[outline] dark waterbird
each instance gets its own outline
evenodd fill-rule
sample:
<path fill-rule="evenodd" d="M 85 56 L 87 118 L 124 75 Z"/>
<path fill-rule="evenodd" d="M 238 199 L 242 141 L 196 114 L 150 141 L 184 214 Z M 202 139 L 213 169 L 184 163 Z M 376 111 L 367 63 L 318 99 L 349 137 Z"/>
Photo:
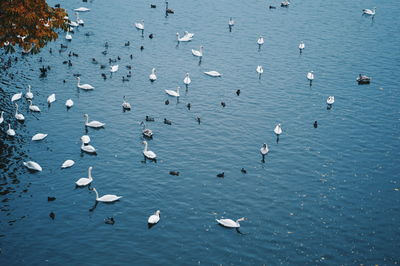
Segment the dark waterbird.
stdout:
<path fill-rule="evenodd" d="M 56 197 L 48 197 L 48 201 L 50 202 L 51 201 L 55 201 L 56 199 Z"/>
<path fill-rule="evenodd" d="M 108 218 L 104 219 L 105 224 L 107 224 L 114 225 L 115 221 L 113 217 L 106 217 Z"/>
<path fill-rule="evenodd" d="M 150 33 L 149 37 L 151 40 L 154 36 L 151 32 L 151 34 Z"/>
<path fill-rule="evenodd" d="M 242 167 L 241 171 L 243 174 L 247 174 L 247 171 L 243 168 Z"/>
<path fill-rule="evenodd" d="M 227 107 L 226 106 L 225 102 L 221 102 L 221 106 L 223 107 Z"/>
<path fill-rule="evenodd" d="M 237 96 L 239 96 L 241 92 L 239 88 L 236 92 Z"/>
<path fill-rule="evenodd" d="M 180 174 L 180 172 L 178 171 L 170 171 L 169 173 L 170 175 L 179 176 Z"/>
<path fill-rule="evenodd" d="M 196 119 L 199 125 L 201 122 L 201 118 L 200 117 L 196 117 Z"/>
<path fill-rule="evenodd" d="M 55 218 L 55 213 L 53 212 L 52 211 L 49 215 L 49 216 L 53 221 Z"/>
<path fill-rule="evenodd" d="M 144 46 L 140 46 L 140 49 L 141 51 L 144 50 Z"/>
<path fill-rule="evenodd" d="M 154 4 L 150 4 L 150 8 L 156 8 L 156 5 Z"/>
<path fill-rule="evenodd" d="M 169 101 L 168 98 L 165 102 L 165 105 L 169 105 Z"/>
<path fill-rule="evenodd" d="M 315 120 L 313 125 L 315 129 L 316 128 L 318 127 L 318 122 L 316 121 Z"/>
<path fill-rule="evenodd" d="M 155 119 L 151 117 L 146 115 L 145 120 L 145 121 L 150 122 L 154 122 L 155 120 Z"/>
<path fill-rule="evenodd" d="M 186 106 L 189 111 L 191 108 L 191 104 L 189 102 Z"/>
<path fill-rule="evenodd" d="M 168 14 L 174 14 L 174 10 L 168 7 L 168 3 L 169 5 L 168 1 L 164 2 L 166 3 L 166 14 L 168 17 Z"/>
<path fill-rule="evenodd" d="M 223 171 L 222 173 L 217 174 L 217 177 L 222 178 L 224 178 L 225 175 Z"/>
<path fill-rule="evenodd" d="M 164 124 L 171 125 L 172 125 L 172 121 L 165 118 L 164 119 Z"/>
<path fill-rule="evenodd" d="M 359 74 L 358 78 L 357 79 L 358 84 L 369 84 L 371 80 L 371 78 L 365 75 Z"/>
<path fill-rule="evenodd" d="M 129 41 L 125 43 L 125 46 L 130 46 L 130 41 Z"/>

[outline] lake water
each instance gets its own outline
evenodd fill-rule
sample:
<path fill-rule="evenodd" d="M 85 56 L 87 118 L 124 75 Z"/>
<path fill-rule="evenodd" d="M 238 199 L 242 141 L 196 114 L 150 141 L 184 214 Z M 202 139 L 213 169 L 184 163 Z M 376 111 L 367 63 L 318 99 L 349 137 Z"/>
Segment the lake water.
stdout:
<path fill-rule="evenodd" d="M 90 12 L 80 14 L 86 25 L 77 29 L 66 51 L 59 53 L 60 43 L 67 44 L 63 32 L 57 42 L 51 43 L 38 55 L 25 56 L 6 70 L 1 70 L 1 109 L 18 134 L 13 140 L 6 137 L 6 123 L 1 124 L 0 245 L 0 265 L 207 265 L 318 264 L 399 264 L 400 216 L 400 160 L 399 83 L 396 79 L 400 69 L 399 1 L 292 1 L 289 8 L 281 8 L 278 1 L 168 1 L 176 13 L 165 17 L 164 1 L 130 1 L 126 0 L 82 2 L 73 0 L 63 3 L 68 10 L 82 6 L 91 8 Z M 34 101 L 43 111 L 39 114 L 29 113 L 25 99 L 18 101 L 26 120 L 24 124 L 16 122 L 10 98 L 15 93 L 25 90 L 29 83 L 32 87 Z M 114 204 L 98 204 L 94 211 L 95 193 L 85 188 L 76 190 L 74 182 L 81 177 L 86 177 L 88 166 L 93 166 L 93 186 L 102 194 L 116 194 L 124 197 Z M 80 136 L 85 134 L 84 113 L 107 124 L 104 129 L 87 131 L 98 151 L 97 156 L 80 153 Z M 147 114 L 156 120 L 146 124 L 155 132 L 148 148 L 157 153 L 157 162 L 143 162 L 143 149 L 140 123 Z M 215 220 L 220 217 L 235 219 L 245 217 L 239 232 L 219 226 Z M 28 159 L 38 162 L 44 169 L 39 173 L 31 174 L 21 164 Z M 195 34 L 193 42 L 177 44 L 175 34 L 186 30 Z M 83 83 L 91 83 L 96 90 L 88 92 L 77 89 L 74 75 L 79 73 Z M 159 208 L 161 221 L 149 231 L 146 219 Z M 163 91 L 182 86 L 179 104 Z M 118 57 L 120 69 L 110 77 L 108 59 Z M 359 73 L 373 77 L 370 85 L 358 85 L 355 80 Z M 198 47 L 204 45 L 204 54 L 201 64 L 190 52 Z M 270 151 L 263 164 L 259 150 L 264 141 L 269 145 Z M 377 6 L 375 18 L 361 16 L 362 9 Z M 43 142 L 32 142 L 30 137 L 39 132 L 50 134 Z M 130 112 L 123 112 L 121 106 L 124 94 L 133 107 Z M 273 129 L 278 122 L 282 124 L 283 133 L 277 143 Z M 145 22 L 144 38 L 133 26 L 143 18 Z M 224 75 L 220 78 L 207 77 L 203 71 L 216 70 Z M 76 162 L 72 168 L 62 170 L 60 166 L 68 158 Z M 305 76 L 310 69 L 314 71 L 315 79 L 311 88 Z M 336 96 L 333 108 L 327 111 L 326 98 L 330 95 Z M 192 82 L 185 92 L 183 81 L 186 72 L 190 73 Z M 47 77 L 39 78 L 39 67 L 50 65 Z M 148 77 L 153 67 L 157 69 L 157 81 L 151 84 Z M 46 98 L 55 92 L 57 101 L 47 108 Z M 127 65 L 133 66 L 130 82 L 121 82 L 128 72 Z M 76 103 L 68 112 L 64 104 L 69 97 Z M 256 41 L 261 33 L 266 39 L 259 51 Z M 265 68 L 260 80 L 255 70 L 258 64 Z M 306 48 L 300 56 L 298 48 L 299 41 L 305 41 Z M 230 33 L 228 28 L 229 16 L 237 22 Z M 104 219 L 111 216 L 117 221 L 114 225 L 105 224 Z M 107 56 L 102 54 L 106 40 L 109 44 Z M 69 67 L 61 62 L 71 59 L 73 65 Z M 172 125 L 163 124 L 163 118 L 171 119 Z M 180 176 L 169 175 L 169 171 L 180 171 Z M 47 196 L 57 197 L 55 201 L 47 203 Z M 69 51 L 77 53 L 80 57 L 68 56 Z M 215 177 L 220 172 L 225 172 L 225 178 Z M 49 216 L 50 211 L 57 215 L 53 221 Z M 150 3 L 158 4 L 156 9 L 150 9 Z M 277 5 L 276 9 L 269 10 L 268 5 Z M 248 174 L 240 173 L 243 166 Z M 312 126 L 317 119 L 318 129 Z M 92 64 L 92 57 L 100 63 Z M 100 73 L 107 73 L 104 81 Z M 185 107 L 191 102 L 191 111 Z M 201 125 L 195 120 L 201 116 Z"/>

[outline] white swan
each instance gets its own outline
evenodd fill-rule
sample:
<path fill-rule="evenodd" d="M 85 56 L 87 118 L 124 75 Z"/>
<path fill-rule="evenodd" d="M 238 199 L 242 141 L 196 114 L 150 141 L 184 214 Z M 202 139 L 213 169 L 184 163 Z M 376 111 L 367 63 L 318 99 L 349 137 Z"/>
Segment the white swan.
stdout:
<path fill-rule="evenodd" d="M 241 218 L 240 218 L 235 221 L 234 221 L 230 219 L 216 219 L 217 222 L 221 225 L 225 227 L 232 228 L 239 228 L 240 226 L 239 222 L 246 220 L 247 219 L 243 217 Z"/>
<path fill-rule="evenodd" d="M 301 43 L 299 45 L 299 49 L 302 50 L 305 48 L 305 45 L 303 41 L 301 41 Z"/>
<path fill-rule="evenodd" d="M 228 22 L 228 24 L 230 27 L 234 26 L 235 23 L 232 17 L 231 16 Z"/>
<path fill-rule="evenodd" d="M 98 128 L 105 126 L 105 123 L 102 123 L 98 121 L 93 121 L 89 122 L 89 120 L 88 122 L 89 118 L 88 114 L 84 114 L 85 119 L 86 117 L 85 126 L 89 127 Z"/>
<path fill-rule="evenodd" d="M 265 142 L 261 148 L 260 147 L 260 152 L 262 155 L 266 155 L 269 151 L 269 149 L 266 143 Z"/>
<path fill-rule="evenodd" d="M 77 27 L 80 25 L 77 23 L 78 22 L 72 21 L 68 24 L 72 27 Z M 72 35 L 71 38 L 72 40 Z"/>
<path fill-rule="evenodd" d="M 264 38 L 261 36 L 260 36 L 257 41 L 258 45 L 263 45 L 264 43 Z"/>
<path fill-rule="evenodd" d="M 8 136 L 12 137 L 16 135 L 15 130 L 11 128 L 10 124 L 8 124 L 8 130 L 6 132 Z"/>
<path fill-rule="evenodd" d="M 23 162 L 24 166 L 26 166 L 28 169 L 36 171 L 42 171 L 42 167 L 37 163 L 33 161 L 29 161 L 27 162 Z"/>
<path fill-rule="evenodd" d="M 327 103 L 328 105 L 332 105 L 335 101 L 335 100 L 334 96 L 329 96 L 327 99 Z"/>
<path fill-rule="evenodd" d="M 208 71 L 203 73 L 206 73 L 204 74 L 214 77 L 219 77 L 223 75 L 216 71 Z"/>
<path fill-rule="evenodd" d="M 370 9 L 363 9 L 363 14 L 366 15 L 371 15 L 371 16 L 375 15 L 376 9 L 376 8 L 375 6 L 372 10 Z"/>
<path fill-rule="evenodd" d="M 130 110 L 131 108 L 131 107 L 130 103 L 126 101 L 126 97 L 124 95 L 123 97 L 123 101 L 122 105 L 123 109 Z"/>
<path fill-rule="evenodd" d="M 155 213 L 148 218 L 148 224 L 153 225 L 158 223 L 160 219 L 160 210 L 157 210 Z"/>
<path fill-rule="evenodd" d="M 39 107 L 35 105 L 32 105 L 32 101 L 30 100 L 27 101 L 30 103 L 29 108 L 29 110 L 35 112 L 39 112 L 41 111 Z"/>
<path fill-rule="evenodd" d="M 148 145 L 147 141 L 143 141 L 143 143 L 145 146 L 143 152 L 144 156 L 149 159 L 152 160 L 154 160 L 156 158 L 156 154 L 152 151 L 148 150 Z"/>
<path fill-rule="evenodd" d="M 80 77 L 77 77 L 77 87 L 82 89 L 85 90 L 93 90 L 94 88 L 92 85 L 88 84 L 80 84 Z"/>
<path fill-rule="evenodd" d="M 49 105 L 55 101 L 56 100 L 56 96 L 54 93 L 50 95 L 47 99 L 47 101 Z"/>
<path fill-rule="evenodd" d="M 74 183 L 78 186 L 86 186 L 90 184 L 93 180 L 91 173 L 92 171 L 92 166 L 90 166 L 88 170 L 88 177 L 86 178 L 81 178 Z"/>
<path fill-rule="evenodd" d="M 81 146 L 81 150 L 88 153 L 93 153 L 93 154 L 97 152 L 97 150 L 91 145 L 84 145 L 84 142 L 82 142 Z"/>
<path fill-rule="evenodd" d="M 184 36 L 191 38 L 195 37 L 194 36 L 194 34 L 192 33 L 187 32 L 189 31 L 184 31 Z"/>
<path fill-rule="evenodd" d="M 40 133 L 35 134 L 32 138 L 32 141 L 38 141 L 42 140 L 48 136 L 48 134 Z"/>
<path fill-rule="evenodd" d="M 177 91 L 171 90 L 165 90 L 166 94 L 167 94 L 174 97 L 179 97 L 180 95 L 179 91 L 180 89 L 179 85 L 176 90 Z"/>
<path fill-rule="evenodd" d="M 203 46 L 201 45 L 199 49 L 200 50 L 196 50 L 192 49 L 192 53 L 194 56 L 201 57 L 203 56 Z"/>
<path fill-rule="evenodd" d="M 90 11 L 90 9 L 85 7 L 81 7 L 74 9 L 74 11 L 79 12 L 85 12 Z"/>
<path fill-rule="evenodd" d="M 181 38 L 179 33 L 176 33 L 177 38 L 178 42 L 188 42 L 192 40 L 192 37 L 186 36 L 186 35 L 182 37 Z"/>
<path fill-rule="evenodd" d="M 185 77 L 183 81 L 186 86 L 187 86 L 191 83 L 191 79 L 190 78 L 189 73 L 186 73 Z"/>
<path fill-rule="evenodd" d="M 65 38 L 65 39 L 69 41 L 72 40 L 72 36 L 69 31 L 69 27 L 67 30 L 67 32 Z"/>
<path fill-rule="evenodd" d="M 119 65 L 112 65 L 114 66 L 110 66 L 110 72 L 113 73 L 117 71 L 118 71 L 119 67 Z"/>
<path fill-rule="evenodd" d="M 16 101 L 20 99 L 21 99 L 22 95 L 22 92 L 19 93 L 15 94 L 14 94 L 11 99 L 12 102 Z"/>
<path fill-rule="evenodd" d="M 143 125 L 142 133 L 145 137 L 152 138 L 153 134 L 153 133 L 151 129 L 145 127 L 147 126 L 145 124 L 142 120 L 141 125 Z"/>
<path fill-rule="evenodd" d="M 62 164 L 61 168 L 64 168 L 62 169 L 72 167 L 75 163 L 73 160 L 67 160 Z"/>
<path fill-rule="evenodd" d="M 118 200 L 123 197 L 122 196 L 118 196 L 110 194 L 107 194 L 101 197 L 100 198 L 97 191 L 94 187 L 93 190 L 96 194 L 96 201 L 101 202 L 103 202 L 108 203 L 113 202 Z"/>
<path fill-rule="evenodd" d="M 144 28 L 144 20 L 142 20 L 140 24 L 140 22 L 136 22 L 135 25 L 135 26 L 138 30 L 142 30 L 143 32 Z"/>
<path fill-rule="evenodd" d="M 71 108 L 74 104 L 75 103 L 71 100 L 73 99 L 68 99 L 65 104 L 67 108 Z"/>
<path fill-rule="evenodd" d="M 15 118 L 19 121 L 24 121 L 25 119 L 24 115 L 20 113 L 18 113 L 18 106 L 19 105 L 15 104 L 16 108 L 15 114 Z"/>
<path fill-rule="evenodd" d="M 279 122 L 274 129 L 274 133 L 277 135 L 278 135 L 282 134 L 282 130 L 281 125 Z"/>
<path fill-rule="evenodd" d="M 315 78 L 314 77 L 313 71 L 311 71 L 307 73 L 307 78 L 310 82 L 311 81 Z"/>
<path fill-rule="evenodd" d="M 257 65 L 256 71 L 260 76 L 264 71 L 262 66 L 260 64 L 258 67 Z"/>
<path fill-rule="evenodd" d="M 155 81 L 157 78 L 156 73 L 155 75 L 156 69 L 154 68 L 152 68 L 152 71 L 150 75 L 149 76 L 150 81 Z"/>
<path fill-rule="evenodd" d="M 0 116 L 0 124 L 2 124 L 4 120 L 3 114 L 4 116 L 4 111 L 1 111 Z"/>
<path fill-rule="evenodd" d="M 91 140 L 89 136 L 88 135 L 84 135 L 81 137 L 81 141 L 85 144 L 89 144 Z"/>
<path fill-rule="evenodd" d="M 76 22 L 80 25 L 84 25 L 84 21 L 79 17 L 79 13 L 76 12 L 75 14 L 76 16 Z"/>
<path fill-rule="evenodd" d="M 25 98 L 28 99 L 33 99 L 33 93 L 31 91 L 31 85 L 28 85 L 28 91 L 25 95 Z"/>

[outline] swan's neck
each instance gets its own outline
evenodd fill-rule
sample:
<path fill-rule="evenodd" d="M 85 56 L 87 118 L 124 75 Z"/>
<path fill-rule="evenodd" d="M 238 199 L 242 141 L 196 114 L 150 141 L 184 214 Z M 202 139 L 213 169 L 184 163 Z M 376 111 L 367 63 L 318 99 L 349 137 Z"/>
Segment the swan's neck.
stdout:
<path fill-rule="evenodd" d="M 88 123 L 89 118 L 87 114 L 86 116 L 86 124 L 88 124 Z"/>
<path fill-rule="evenodd" d="M 91 181 L 93 179 L 91 174 L 92 170 L 92 168 L 89 168 L 88 173 L 88 177 Z"/>
<path fill-rule="evenodd" d="M 98 193 L 96 189 L 93 189 L 93 191 L 94 191 L 96 195 L 96 199 L 100 198 L 99 197 Z"/>
<path fill-rule="evenodd" d="M 177 89 L 177 93 L 179 94 L 179 86 Z"/>
<path fill-rule="evenodd" d="M 144 151 L 147 152 L 148 146 L 148 145 L 149 144 L 145 143 Z"/>
<path fill-rule="evenodd" d="M 77 81 L 78 79 L 77 84 L 78 88 L 80 85 L 80 79 L 78 77 Z"/>
<path fill-rule="evenodd" d="M 246 220 L 244 218 L 240 218 L 236 220 L 236 223 L 239 224 L 239 222 Z"/>
<path fill-rule="evenodd" d="M 31 86 L 29 84 L 28 89 L 29 94 L 31 91 Z"/>
<path fill-rule="evenodd" d="M 18 105 L 16 103 L 16 114 L 18 114 Z"/>
<path fill-rule="evenodd" d="M 9 130 L 11 130 L 11 127 L 9 123 L 8 126 Z"/>

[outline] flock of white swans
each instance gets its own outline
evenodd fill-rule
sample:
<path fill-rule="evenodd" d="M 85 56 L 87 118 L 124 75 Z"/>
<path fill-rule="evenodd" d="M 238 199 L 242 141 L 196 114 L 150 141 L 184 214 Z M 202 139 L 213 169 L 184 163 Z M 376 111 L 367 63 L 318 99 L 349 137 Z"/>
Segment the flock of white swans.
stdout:
<path fill-rule="evenodd" d="M 88 12 L 90 9 L 83 7 L 75 9 L 76 21 L 70 21 L 65 38 L 66 40 L 71 41 L 73 36 L 69 33 L 74 31 L 74 28 L 85 23 L 79 16 L 79 12 Z M 21 122 L 25 120 L 25 116 L 19 112 L 17 103 L 23 96 L 23 92 L 15 93 L 11 98 L 11 102 L 15 105 L 15 119 Z M 123 197 L 121 196 L 107 194 L 100 197 L 96 188 L 92 188 L 96 196 L 96 202 L 100 202 L 109 203 L 117 201 Z M 242 217 L 236 220 L 226 219 L 215 219 L 220 225 L 231 228 L 240 228 L 239 222 L 243 221 L 247 218 Z M 90 145 L 90 137 L 84 134 L 81 138 L 81 151 L 88 153 L 96 153 L 96 148 Z M 33 104 L 33 93 L 29 84 L 25 94 L 25 98 L 29 104 L 29 110 L 32 112 L 41 112 L 40 108 Z M 88 186 L 93 182 L 92 171 L 93 167 L 89 167 L 87 177 L 82 177 L 75 182 L 76 186 L 81 187 Z M 89 115 L 84 113 L 85 123 L 85 127 L 98 128 L 103 128 L 106 124 L 95 120 L 89 121 Z M 143 141 L 144 148 L 143 154 L 147 159 L 154 160 L 158 157 L 153 151 L 149 150 L 147 141 Z M 189 42 L 194 38 L 194 34 L 186 31 L 182 37 L 179 33 L 176 33 L 177 42 Z M 37 162 L 31 161 L 27 161 L 22 164 L 32 171 L 42 171 L 42 167 Z M 158 210 L 148 218 L 148 222 L 149 226 L 158 223 L 160 219 L 160 210 Z M 96 89 L 91 84 L 81 84 L 81 79 L 77 76 L 77 88 L 88 91 Z M 165 90 L 166 94 L 173 97 L 180 98 L 180 86 L 174 90 Z M 147 127 L 142 121 L 143 129 L 142 133 L 145 137 L 151 138 L 153 134 L 152 130 Z M 204 47 L 200 45 L 199 50 L 191 49 L 193 56 L 203 58 Z M 49 134 L 41 133 L 37 133 L 32 137 L 32 141 L 40 141 L 46 138 Z M 263 158 L 268 154 L 269 150 L 268 146 L 265 142 L 259 150 Z M 140 22 L 135 22 L 135 27 L 143 33 L 145 28 L 144 19 Z M 7 136 L 12 138 L 16 135 L 16 131 L 11 128 L 11 124 L 8 122 Z M 274 131 L 278 139 L 283 131 L 280 123 L 275 126 Z M 214 70 L 203 72 L 212 77 L 221 77 L 222 74 Z M 152 83 L 157 80 L 156 69 L 152 68 L 149 79 Z M 72 160 L 68 159 L 61 166 L 61 168 L 67 168 L 71 167 L 76 163 Z M 47 99 L 48 106 L 56 101 L 56 94 L 50 94 Z M 372 9 L 364 9 L 362 14 L 374 16 L 376 8 Z M 190 74 L 187 72 L 183 81 L 187 88 L 191 82 Z M 311 86 L 314 79 L 314 71 L 309 71 L 306 76 L 309 81 Z M 130 110 L 131 106 L 126 100 L 124 95 L 122 106 L 125 110 Z M 264 36 L 258 36 L 257 43 L 260 49 L 264 42 Z M 333 104 L 335 100 L 334 96 L 329 96 L 326 101 L 329 107 Z M 66 108 L 72 108 L 74 104 L 71 98 L 65 101 Z M 262 66 L 260 65 L 255 68 L 260 78 L 264 71 Z M 235 24 L 234 20 L 230 17 L 228 24 L 230 31 Z M 118 71 L 119 65 L 114 65 L 109 68 L 111 73 Z M 298 47 L 301 54 L 305 48 L 305 45 L 302 40 Z M 0 112 L 0 124 L 4 123 L 4 111 Z M 223 177 L 223 173 L 218 175 Z M 66 16 L 65 19 L 70 19 Z"/>

